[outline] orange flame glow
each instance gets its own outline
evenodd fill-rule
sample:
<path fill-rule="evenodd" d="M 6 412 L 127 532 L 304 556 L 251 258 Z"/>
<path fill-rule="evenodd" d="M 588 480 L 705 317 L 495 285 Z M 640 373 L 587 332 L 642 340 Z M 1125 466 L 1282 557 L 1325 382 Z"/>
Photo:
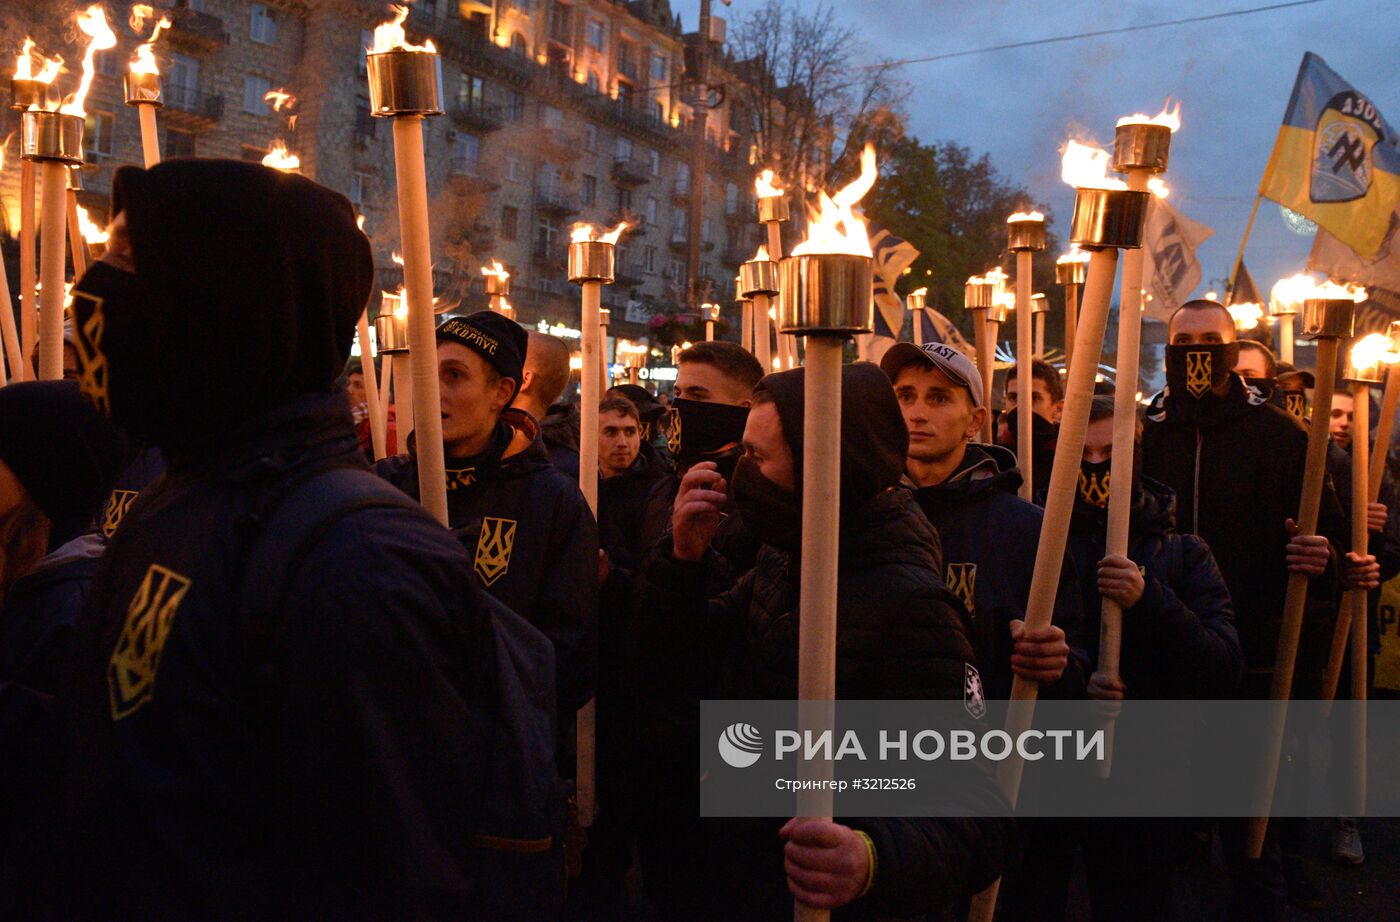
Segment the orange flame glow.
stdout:
<path fill-rule="evenodd" d="M 274 111 L 280 112 L 284 107 L 290 108 L 296 104 L 296 97 L 282 89 L 273 89 L 264 94 L 263 100 L 271 105 Z"/>
<path fill-rule="evenodd" d="M 1123 181 L 1107 177 L 1111 159 L 1109 153 L 1102 149 L 1070 140 L 1064 149 L 1062 161 L 1062 178 L 1068 184 L 1076 188 L 1122 190 L 1128 188 Z"/>
<path fill-rule="evenodd" d="M 1249 302 L 1241 302 L 1227 306 L 1227 309 L 1231 316 L 1238 331 L 1243 331 L 1252 329 L 1258 325 L 1264 314 L 1263 306 L 1257 303 Z"/>
<path fill-rule="evenodd" d="M 754 256 L 751 261 L 770 261 L 771 259 L 765 245 L 760 244 Z"/>
<path fill-rule="evenodd" d="M 927 295 L 928 289 L 926 286 L 909 292 L 909 297 L 923 297 Z"/>
<path fill-rule="evenodd" d="M 1153 176 L 1148 179 L 1147 184 L 1148 190 L 1158 197 L 1164 199 L 1168 198 L 1170 193 L 1170 189 L 1160 177 Z"/>
<path fill-rule="evenodd" d="M 824 191 L 819 194 L 819 210 L 808 225 L 808 239 L 797 245 L 792 251 L 793 256 L 821 254 L 842 254 L 864 256 L 872 256 L 867 229 L 863 219 L 855 215 L 852 209 L 873 187 L 878 175 L 875 148 L 867 143 L 861 155 L 861 173 L 855 180 L 832 196 L 828 196 Z"/>
<path fill-rule="evenodd" d="M 357 228 L 363 232 L 365 224 L 366 218 L 364 214 L 356 214 L 356 220 Z"/>
<path fill-rule="evenodd" d="M 135 74 L 159 74 L 158 66 L 152 50 L 162 31 L 171 27 L 171 19 L 163 16 L 156 24 L 149 39 L 138 46 L 129 67 L 129 72 Z M 154 10 L 150 5 L 138 4 L 133 6 L 129 23 L 134 31 L 140 33 L 146 19 L 154 17 Z"/>
<path fill-rule="evenodd" d="M 396 251 L 391 253 L 391 261 L 400 266 L 404 266 L 404 260 L 402 255 Z"/>
<path fill-rule="evenodd" d="M 1063 264 L 1080 262 L 1085 263 L 1089 262 L 1091 254 L 1087 251 L 1081 250 L 1077 244 L 1072 244 L 1070 251 L 1064 254 L 1057 259 L 1057 264 Z"/>
<path fill-rule="evenodd" d="M 499 261 L 493 258 L 491 267 L 481 267 L 481 271 L 484 276 L 497 277 L 503 279 L 510 279 L 510 274 Z"/>
<path fill-rule="evenodd" d="M 1179 100 L 1174 108 L 1169 109 L 1172 99 L 1168 98 L 1161 112 L 1152 117 L 1139 113 L 1121 119 L 1116 123 L 1119 127 L 1131 124 L 1154 124 L 1166 126 L 1173 133 L 1180 129 L 1181 121 L 1180 116 L 1181 104 Z"/>
<path fill-rule="evenodd" d="M 764 169 L 755 180 L 755 189 L 757 197 L 764 198 L 782 197 L 786 192 L 774 185 L 774 172 L 770 169 Z"/>
<path fill-rule="evenodd" d="M 1365 301 L 1368 296 L 1365 288 L 1349 284 L 1341 285 L 1328 280 L 1315 287 L 1306 297 L 1310 300 L 1352 300 L 1358 303 Z"/>
<path fill-rule="evenodd" d="M 87 210 L 79 204 L 77 210 L 80 229 L 83 239 L 90 245 L 107 243 L 110 235 L 107 230 L 96 224 L 91 218 Z"/>
<path fill-rule="evenodd" d="M 279 138 L 274 141 L 268 153 L 262 160 L 263 165 L 286 172 L 295 172 L 299 170 L 301 163 L 299 157 L 288 150 L 283 140 Z"/>
<path fill-rule="evenodd" d="M 64 60 L 60 55 L 50 59 L 34 52 L 35 42 L 26 36 L 21 52 L 17 55 L 14 79 L 25 80 L 31 80 L 45 84 L 51 84 L 58 74 Z M 33 59 L 36 55 L 42 63 L 41 70 L 36 76 L 33 71 Z"/>
<path fill-rule="evenodd" d="M 1042 222 L 1046 219 L 1044 215 L 1038 211 L 1032 211 L 1030 212 L 1017 212 L 1008 217 L 1007 223 L 1012 223 L 1026 221 L 1035 221 Z"/>
<path fill-rule="evenodd" d="M 82 77 L 78 89 L 59 110 L 63 113 L 85 117 L 86 113 L 85 106 L 86 98 L 93 79 L 95 56 L 97 52 L 114 48 L 118 40 L 107 21 L 105 11 L 100 4 L 93 4 L 77 16 L 76 23 L 79 29 L 90 38 L 84 57 L 82 67 Z"/>
<path fill-rule="evenodd" d="M 621 235 L 630 225 L 624 220 L 611 230 L 600 236 L 597 235 L 597 230 L 590 224 L 584 223 L 576 224 L 571 230 L 570 243 L 589 242 L 601 242 L 616 245 Z"/>
<path fill-rule="evenodd" d="M 394 19 L 376 26 L 374 33 L 373 46 L 367 51 L 373 55 L 390 51 L 403 51 L 436 53 L 436 48 L 431 40 L 426 40 L 422 46 L 416 46 L 408 43 L 403 25 L 409 13 L 408 6 L 394 5 L 395 15 Z"/>
<path fill-rule="evenodd" d="M 1393 351 L 1394 345 L 1389 336 L 1377 333 L 1371 333 L 1358 339 L 1351 348 L 1350 353 L 1351 366 L 1358 369 L 1370 368 L 1378 364 L 1392 365 L 1400 362 L 1400 352 Z"/>
<path fill-rule="evenodd" d="M 144 28 L 145 20 L 154 18 L 155 14 L 154 6 L 138 2 L 131 7 L 128 23 L 132 31 L 139 34 Z"/>

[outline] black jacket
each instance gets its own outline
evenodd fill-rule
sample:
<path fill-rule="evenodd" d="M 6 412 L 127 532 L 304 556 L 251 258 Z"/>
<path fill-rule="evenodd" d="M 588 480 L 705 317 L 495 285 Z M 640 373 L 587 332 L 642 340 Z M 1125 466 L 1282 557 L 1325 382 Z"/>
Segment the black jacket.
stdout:
<path fill-rule="evenodd" d="M 968 610 L 971 636 L 988 698 L 1008 699 L 1012 683 L 1010 621 L 1024 618 L 1044 510 L 1015 495 L 1023 480 L 1013 453 L 1004 447 L 975 444 L 968 446 L 963 463 L 944 483 L 914 490 L 915 499 L 938 533 L 943 549 L 944 581 Z M 1052 623 L 1063 629 L 1074 653 L 1061 680 L 1041 692 L 1057 697 L 1082 697 L 1089 663 L 1082 634 L 1083 618 L 1073 559 L 1067 554 L 1063 563 Z"/>
<path fill-rule="evenodd" d="M 577 404 L 557 404 L 550 407 L 539 423 L 540 432 L 550 463 L 563 474 L 577 482 L 579 470 L 580 419 Z"/>
<path fill-rule="evenodd" d="M 288 584 L 270 636 L 245 623 L 238 600 L 246 580 L 277 577 L 243 570 L 261 532 L 266 499 L 287 484 L 334 467 L 365 467 L 341 391 L 298 399 L 247 424 L 196 456 L 172 459 L 167 474 L 138 497 L 110 545 L 75 635 L 72 680 L 57 708 L 65 740 L 58 802 L 30 918 L 102 918 L 114 911 L 150 918 L 384 917 L 469 916 L 477 886 L 468 856 L 483 791 L 488 622 L 461 545 L 421 510 L 374 508 L 350 514 L 323 533 Z"/>
<path fill-rule="evenodd" d="M 613 477 L 600 480 L 598 497 L 599 509 L 598 523 L 600 543 L 613 566 L 631 570 L 638 566 L 646 549 L 643 536 L 643 526 L 648 498 L 658 483 L 670 479 L 670 468 L 649 444 L 643 443 L 641 451 L 627 470 Z"/>
<path fill-rule="evenodd" d="M 844 699 L 962 698 L 966 664 L 974 660 L 956 599 L 940 584 L 936 535 L 904 487 L 885 490 L 859 508 L 843 508 L 838 606 L 837 697 Z M 798 561 L 795 555 L 764 547 L 754 568 L 731 590 L 707 602 L 705 589 L 714 556 L 692 564 L 671 557 L 668 538 L 640 572 L 637 603 L 647 695 L 674 703 L 681 723 L 699 699 L 793 699 L 797 692 Z M 927 818 L 842 820 L 872 835 L 879 867 L 872 891 L 850 908 L 853 915 L 894 916 L 937 911 L 963 895 L 979 890 L 998 874 L 1009 845 L 1009 820 Z M 777 821 L 708 821 L 661 830 L 670 878 L 657 889 L 663 912 L 685 905 L 700 918 L 791 918 L 791 897 L 786 890 Z M 690 801 L 689 818 L 699 814 L 694 733 L 683 753 L 657 754 L 652 774 L 660 780 L 669 770 L 682 773 L 663 782 L 677 785 L 675 796 Z M 990 783 L 968 792 L 973 815 L 993 814 L 1001 796 Z"/>
<path fill-rule="evenodd" d="M 1241 380 L 1232 374 L 1230 391 L 1201 422 L 1190 419 L 1165 391 L 1155 397 L 1148 409 L 1142 441 L 1143 474 L 1165 484 L 1177 495 L 1177 529 L 1203 538 L 1212 550 L 1233 600 L 1236 621 L 1248 668 L 1256 674 L 1256 688 L 1264 684 L 1261 674 L 1272 671 L 1288 578 L 1284 550 L 1289 540 L 1284 521 L 1298 517 L 1308 435 L 1296 419 L 1277 407 L 1250 396 Z M 1336 596 L 1336 567 L 1310 583 L 1310 595 L 1316 604 L 1310 606 L 1302 651 L 1315 651 L 1318 645 L 1313 639 L 1331 633 L 1324 622 Z M 1323 489 L 1318 533 L 1327 536 L 1339 552 L 1348 549 L 1345 520 L 1329 478 Z M 1307 652 L 1299 662 L 1299 678 L 1315 672 L 1322 662 Z"/>
<path fill-rule="evenodd" d="M 576 482 L 551 466 L 533 418 L 523 410 L 509 409 L 502 414 L 494 444 L 487 457 L 471 462 L 447 458 L 449 524 L 471 554 L 480 585 L 531 623 L 554 642 L 557 659 L 557 687 L 562 728 L 573 723 L 573 713 L 592 697 L 596 680 L 598 535 L 596 523 Z M 381 460 L 375 468 L 380 475 L 412 497 L 418 498 L 418 470 L 415 448 L 411 443 L 409 453 Z"/>
<path fill-rule="evenodd" d="M 1174 497 L 1168 487 L 1145 476 L 1134 486 L 1128 557 L 1142 569 L 1146 590 L 1136 606 L 1124 612 L 1120 654 L 1120 675 L 1132 699 L 1234 698 L 1244 673 L 1243 654 L 1235 627 L 1230 594 L 1209 547 L 1197 536 L 1176 534 L 1173 512 Z M 1102 600 L 1097 584 L 1098 564 L 1106 555 L 1107 510 L 1077 500 L 1071 523 L 1069 548 L 1078 568 L 1091 663 L 1097 664 Z"/>

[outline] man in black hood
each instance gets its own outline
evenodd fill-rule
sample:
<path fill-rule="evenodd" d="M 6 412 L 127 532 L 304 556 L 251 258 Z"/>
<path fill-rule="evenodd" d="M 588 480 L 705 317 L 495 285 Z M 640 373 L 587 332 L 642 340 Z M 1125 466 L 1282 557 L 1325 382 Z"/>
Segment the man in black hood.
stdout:
<path fill-rule="evenodd" d="M 1063 386 L 1059 373 L 1045 361 L 1033 360 L 1031 366 L 1032 382 L 1030 408 L 1032 414 L 1032 451 L 1033 485 L 1032 496 L 1037 503 L 1048 487 L 1058 436 L 1058 428 L 1064 402 Z M 1000 420 L 1001 428 L 997 435 L 998 443 L 1016 453 L 1019 434 L 1018 416 L 1021 407 L 1017 391 L 1019 384 L 1016 366 L 1007 369 L 1004 381 L 1004 411 Z"/>
<path fill-rule="evenodd" d="M 55 802 L 29 890 L 29 918 L 98 918 L 114 910 L 146 917 L 468 916 L 480 890 L 470 853 L 483 791 L 491 623 L 460 545 L 425 512 L 384 492 L 360 454 L 343 390 L 336 386 L 374 277 L 370 249 L 347 199 L 303 177 L 233 160 L 174 160 L 146 170 L 126 166 L 116 171 L 110 248 L 72 292 L 82 388 L 94 405 L 166 455 L 169 471 L 138 497 L 113 538 L 76 633 L 70 683 L 57 709 L 64 746 L 54 778 Z M 325 521 L 294 550 L 278 546 L 294 509 L 300 522 Z M 280 566 L 261 571 L 250 562 L 271 553 Z M 239 400 L 228 400 L 229 381 L 239 381 Z"/>
<path fill-rule="evenodd" d="M 711 462 L 696 463 L 683 478 L 675 506 L 672 534 L 642 568 L 639 588 L 640 637 L 648 664 L 647 693 L 684 707 L 702 699 L 795 699 L 797 692 L 804 394 L 804 368 L 767 376 L 756 391 L 744 435 L 744 454 L 728 478 Z M 838 699 L 962 699 L 973 656 L 956 600 L 941 584 L 938 539 L 901 480 L 909 437 L 886 378 L 875 365 L 862 363 L 842 368 L 840 543 L 836 653 Z M 693 835 L 675 835 L 669 845 L 680 873 L 657 896 L 665 918 L 790 919 L 792 895 L 811 906 L 851 909 L 871 918 L 940 913 L 986 886 L 1001 870 L 1009 842 L 1009 823 L 996 819 L 911 818 L 797 822 L 702 821 Z M 730 591 L 706 601 L 707 571 L 716 564 L 710 545 L 731 494 L 762 547 L 756 565 Z M 969 817 L 992 817 L 1001 795 L 986 780 L 960 789 Z M 697 799 L 695 741 L 691 739 L 689 793 Z"/>
<path fill-rule="evenodd" d="M 1008 699 L 1014 674 L 1042 684 L 1041 693 L 1057 697 L 1081 697 L 1087 673 L 1079 630 L 1082 619 L 1073 563 L 1067 556 L 1063 564 L 1052 624 L 1038 632 L 1027 632 L 1023 623 L 1043 514 L 1040 508 L 1016 496 L 1022 479 L 1009 449 L 970 442 L 981 430 L 985 412 L 981 379 L 971 359 L 946 344 L 897 343 L 885 353 L 880 366 L 889 377 L 909 431 L 909 452 L 905 467 L 917 502 L 935 528 L 942 543 L 945 583 L 960 599 L 969 616 L 970 628 L 986 695 L 994 699 Z"/>

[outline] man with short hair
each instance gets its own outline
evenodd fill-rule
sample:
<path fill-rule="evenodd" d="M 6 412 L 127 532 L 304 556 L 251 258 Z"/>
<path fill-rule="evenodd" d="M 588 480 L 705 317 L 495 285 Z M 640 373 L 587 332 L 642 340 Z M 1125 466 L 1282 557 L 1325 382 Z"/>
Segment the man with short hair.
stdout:
<path fill-rule="evenodd" d="M 1063 386 L 1058 372 L 1046 362 L 1036 359 L 1031 364 L 1032 383 L 1031 409 L 1034 415 L 1032 422 L 1032 451 L 1033 497 L 1039 497 L 1048 486 L 1064 401 Z M 1016 454 L 1019 434 L 1018 421 L 1018 369 L 1014 366 L 1007 371 L 1004 383 L 1004 403 L 998 442 Z"/>
<path fill-rule="evenodd" d="M 1333 393 L 1329 423 L 1329 433 L 1332 443 L 1344 451 L 1348 449 L 1352 442 L 1352 427 L 1354 420 L 1354 399 L 1352 394 L 1343 390 L 1337 390 Z"/>
<path fill-rule="evenodd" d="M 539 424 L 541 437 L 550 461 L 559 471 L 577 481 L 578 469 L 579 419 L 576 407 L 572 405 L 556 405 L 570 382 L 569 351 L 567 344 L 560 338 L 533 330 L 528 332 L 528 343 L 519 391 L 511 405 L 530 414 Z"/>
<path fill-rule="evenodd" d="M 436 335 L 450 526 L 472 555 L 479 584 L 543 632 L 555 645 L 561 745 L 571 739 L 575 711 L 593 696 L 596 669 L 598 536 L 595 521 L 578 486 L 549 463 L 535 419 L 528 412 L 510 406 L 522 377 L 529 337 L 517 323 L 489 310 L 451 318 L 439 324 Z M 385 459 L 376 466 L 379 474 L 417 500 L 419 475 L 415 441 L 410 435 L 408 453 Z M 561 748 L 560 765 L 572 776 L 572 753 Z"/>
<path fill-rule="evenodd" d="M 1059 697 L 1079 697 L 1084 688 L 1087 665 L 1077 633 L 1082 617 L 1073 562 L 1066 555 L 1056 596 L 1053 624 L 1032 632 L 1023 625 L 1042 518 L 1041 509 L 1015 495 L 1022 481 L 1013 456 L 1006 448 L 971 443 L 981 429 L 986 411 L 982 397 L 982 380 L 972 360 L 950 345 L 897 343 L 885 353 L 880 366 L 890 378 L 910 436 L 904 475 L 915 487 L 915 499 L 939 534 L 942 543 L 945 584 L 959 597 L 969 617 L 970 629 L 986 694 L 995 700 L 1009 697 L 1014 674 L 1038 683 Z"/>

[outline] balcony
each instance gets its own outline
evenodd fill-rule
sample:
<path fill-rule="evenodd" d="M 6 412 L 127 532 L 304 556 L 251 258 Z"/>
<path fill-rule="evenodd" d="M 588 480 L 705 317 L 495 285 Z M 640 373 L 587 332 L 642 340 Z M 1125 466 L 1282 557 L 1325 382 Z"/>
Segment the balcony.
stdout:
<path fill-rule="evenodd" d="M 360 148 L 366 147 L 377 138 L 377 121 L 367 109 L 357 109 L 354 124 L 353 141 Z"/>
<path fill-rule="evenodd" d="M 494 171 L 482 165 L 479 159 L 472 159 L 464 157 L 452 159 L 449 170 L 449 177 L 457 188 L 467 191 L 489 192 L 500 188 L 500 183 Z"/>
<path fill-rule="evenodd" d="M 578 213 L 579 207 L 576 201 L 573 197 L 565 195 L 556 189 L 535 189 L 535 202 L 536 210 L 544 214 L 562 217 L 572 216 Z"/>
<path fill-rule="evenodd" d="M 224 112 L 225 97 L 221 94 L 204 93 L 195 88 L 175 85 L 164 88 L 165 107 L 162 117 L 168 124 L 177 127 L 209 127 L 221 120 Z"/>
<path fill-rule="evenodd" d="M 632 259 L 624 259 L 620 258 L 616 260 L 614 282 L 615 287 L 630 288 L 642 286 L 645 281 L 640 265 Z"/>
<path fill-rule="evenodd" d="M 633 159 L 619 159 L 614 161 L 612 169 L 612 176 L 619 185 L 633 187 L 648 183 L 652 179 L 649 164 Z"/>
<path fill-rule="evenodd" d="M 673 250 L 684 252 L 689 252 L 689 243 L 688 234 L 682 231 L 677 231 L 672 234 L 670 241 L 670 245 Z"/>
<path fill-rule="evenodd" d="M 567 242 L 562 236 L 557 240 L 553 242 L 537 239 L 531 247 L 531 257 L 532 263 L 546 270 L 562 271 L 566 268 Z"/>
<path fill-rule="evenodd" d="M 489 132 L 501 128 L 505 120 L 505 114 L 502 107 L 497 105 L 488 105 L 477 100 L 458 100 L 451 105 L 450 114 L 456 124 L 467 130 L 477 132 Z"/>
<path fill-rule="evenodd" d="M 629 232 L 635 233 L 644 229 L 645 225 L 645 219 L 640 213 L 628 208 L 615 208 L 608 214 L 608 223 L 611 227 L 623 222 L 628 224 Z"/>
<path fill-rule="evenodd" d="M 638 80 L 639 74 L 637 59 L 632 56 L 620 56 L 618 66 L 620 75 L 630 80 L 634 81 Z"/>
<path fill-rule="evenodd" d="M 229 44 L 230 39 L 223 27 L 223 22 L 219 17 L 186 7 L 177 7 L 163 11 L 170 20 L 169 41 L 176 46 L 194 52 L 210 52 Z"/>
<path fill-rule="evenodd" d="M 677 180 L 672 187 L 672 195 L 673 199 L 683 202 L 689 200 L 691 196 L 691 183 L 688 178 L 683 180 Z"/>

